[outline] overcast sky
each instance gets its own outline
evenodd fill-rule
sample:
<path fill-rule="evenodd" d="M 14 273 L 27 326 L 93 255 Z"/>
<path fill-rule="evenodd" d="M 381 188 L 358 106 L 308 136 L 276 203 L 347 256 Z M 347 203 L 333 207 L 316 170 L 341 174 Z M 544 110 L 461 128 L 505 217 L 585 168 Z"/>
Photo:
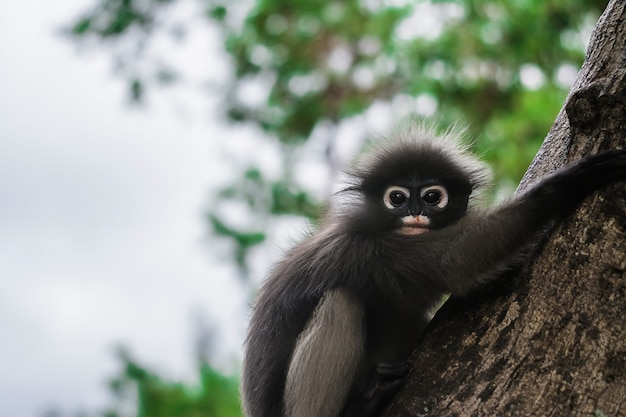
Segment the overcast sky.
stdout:
<path fill-rule="evenodd" d="M 178 106 L 167 98 L 154 100 L 147 110 L 133 111 L 125 106 L 123 85 L 112 77 L 109 58 L 103 54 L 80 55 L 70 43 L 56 35 L 58 28 L 93 2 L 82 0 L 22 0 L 0 2 L 0 417 L 37 417 L 48 407 L 56 406 L 68 413 L 80 409 L 94 410 L 106 400 L 106 380 L 118 370 L 112 347 L 123 343 L 141 360 L 173 378 L 193 378 L 194 316 L 199 314 L 228 324 L 222 340 L 226 349 L 236 350 L 242 334 L 242 316 L 247 309 L 230 268 L 211 257 L 212 247 L 203 240 L 207 229 L 202 217 L 209 189 L 223 174 L 215 143 L 230 140 L 232 135 L 203 112 Z"/>

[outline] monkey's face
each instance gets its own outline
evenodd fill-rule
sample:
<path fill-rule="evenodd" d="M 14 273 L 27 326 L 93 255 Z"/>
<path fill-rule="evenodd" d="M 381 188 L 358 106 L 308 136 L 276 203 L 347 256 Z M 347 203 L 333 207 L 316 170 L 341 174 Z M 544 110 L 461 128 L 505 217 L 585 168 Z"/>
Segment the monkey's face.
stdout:
<path fill-rule="evenodd" d="M 412 179 L 412 181 L 398 183 L 387 186 L 382 194 L 381 201 L 387 216 L 394 219 L 393 228 L 403 234 L 415 235 L 424 233 L 430 230 L 442 228 L 457 221 L 464 215 L 468 205 L 469 191 L 468 187 L 464 184 L 453 182 L 446 184 L 441 181 Z"/>
<path fill-rule="evenodd" d="M 356 187 L 351 188 L 360 192 L 363 205 L 359 206 L 357 213 L 351 213 L 351 225 L 356 229 L 375 233 L 396 232 L 412 235 L 417 235 L 454 224 L 466 214 L 470 196 L 479 182 L 480 171 L 482 167 L 471 163 L 466 163 L 449 152 L 445 152 L 425 145 L 405 143 L 389 149 L 380 157 L 367 164 L 355 174 L 359 181 Z"/>
<path fill-rule="evenodd" d="M 410 186 L 390 185 L 385 191 L 383 195 L 383 203 L 392 215 L 401 221 L 397 224 L 401 233 L 406 234 L 420 234 L 426 232 L 432 227 L 436 227 L 441 215 L 445 210 L 449 202 L 449 195 L 447 189 L 442 185 L 434 183 L 429 184 Z"/>

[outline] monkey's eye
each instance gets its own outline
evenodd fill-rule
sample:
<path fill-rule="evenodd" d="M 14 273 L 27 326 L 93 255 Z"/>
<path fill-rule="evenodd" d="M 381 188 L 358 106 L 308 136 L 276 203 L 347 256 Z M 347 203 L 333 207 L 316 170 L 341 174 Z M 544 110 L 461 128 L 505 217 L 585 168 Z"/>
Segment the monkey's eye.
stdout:
<path fill-rule="evenodd" d="M 445 188 L 437 185 L 426 187 L 421 190 L 420 193 L 422 200 L 431 206 L 435 206 L 439 208 L 443 208 L 447 205 L 448 201 L 448 194 Z"/>
<path fill-rule="evenodd" d="M 397 207 L 405 203 L 407 199 L 407 197 L 402 193 L 397 191 L 390 194 L 389 199 L 392 205 Z"/>
<path fill-rule="evenodd" d="M 408 200 L 410 195 L 410 191 L 404 187 L 392 186 L 385 191 L 383 200 L 387 208 L 392 209 L 400 207 L 404 205 Z"/>

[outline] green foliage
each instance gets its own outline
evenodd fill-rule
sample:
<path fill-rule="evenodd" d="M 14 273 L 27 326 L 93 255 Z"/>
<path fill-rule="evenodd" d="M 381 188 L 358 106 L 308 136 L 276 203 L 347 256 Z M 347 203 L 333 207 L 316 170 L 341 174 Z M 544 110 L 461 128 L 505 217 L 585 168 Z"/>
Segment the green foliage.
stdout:
<path fill-rule="evenodd" d="M 251 249 L 265 241 L 266 237 L 265 230 L 271 217 L 285 215 L 305 216 L 311 219 L 316 219 L 322 210 L 320 204 L 312 199 L 311 195 L 293 184 L 289 179 L 270 180 L 257 168 L 249 168 L 242 173 L 241 178 L 233 184 L 220 190 L 214 204 L 206 215 L 215 235 L 226 238 L 234 242 L 234 261 L 240 269 L 242 278 L 248 278 L 247 257 Z M 233 224 L 228 221 L 227 211 L 231 210 L 241 202 L 250 210 L 249 219 L 245 224 Z"/>
<path fill-rule="evenodd" d="M 245 268 L 245 263 L 246 257 L 251 247 L 255 246 L 265 241 L 266 235 L 262 232 L 246 231 L 229 226 L 217 216 L 213 214 L 209 214 L 208 219 L 216 236 L 225 237 L 233 240 L 236 242 L 235 255 L 235 261 L 240 268 Z"/>
<path fill-rule="evenodd" d="M 94 35 L 104 38 L 122 36 L 128 33 L 129 30 L 135 29 L 148 30 L 152 29 L 155 22 L 155 17 L 158 9 L 176 0 L 101 0 L 95 9 L 77 20 L 70 29 L 71 33 L 78 36 Z"/>
<path fill-rule="evenodd" d="M 124 417 L 130 415 L 138 417 L 237 417 L 241 416 L 238 392 L 238 380 L 222 375 L 205 362 L 201 362 L 198 367 L 199 381 L 197 385 L 190 385 L 178 382 L 168 381 L 151 370 L 135 361 L 125 351 L 120 351 L 118 356 L 122 366 L 122 370 L 110 383 L 110 389 L 114 397 L 114 404 L 107 410 L 101 413 L 101 417 Z"/>
<path fill-rule="evenodd" d="M 241 178 L 218 193 L 218 201 L 206 216 L 215 233 L 236 242 L 234 260 L 244 267 L 249 249 L 265 241 L 264 228 L 273 216 L 286 214 L 317 218 L 321 202 L 315 201 L 306 185 L 296 182 L 291 174 L 302 159 L 295 156 L 317 128 L 328 134 L 327 163 L 334 173 L 333 156 L 337 128 L 350 118 L 361 117 L 377 105 L 393 109 L 398 120 L 412 112 L 424 117 L 435 113 L 439 124 L 465 124 L 476 141 L 476 149 L 493 164 L 500 187 L 518 182 L 550 126 L 568 90 L 571 76 L 583 61 L 585 40 L 607 0 L 532 0 L 503 2 L 496 0 L 440 0 L 424 1 L 346 0 L 340 2 L 323 0 L 259 0 L 255 1 L 207 0 L 199 3 L 207 24 L 219 28 L 235 76 L 218 93 L 222 95 L 224 114 L 234 123 L 248 123 L 260 128 L 282 151 L 282 178 L 270 179 L 257 167 L 240 167 Z M 184 77 L 167 67 L 147 73 L 138 70 L 145 44 L 157 33 L 172 31 L 165 11 L 182 2 L 175 0 L 99 0 L 98 6 L 78 19 L 68 31 L 75 40 L 97 39 L 111 43 L 116 40 L 121 48 L 111 50 L 121 72 L 128 80 L 131 100 L 140 102 L 154 85 L 176 82 Z M 251 218 L 255 218 L 256 229 L 228 223 L 220 208 L 235 201 L 247 204 Z M 261 97 L 249 97 L 250 86 L 260 87 Z M 411 109 L 398 111 L 397 102 Z M 138 51 L 135 57 L 127 55 L 128 49 Z M 254 170 L 258 178 L 249 177 Z"/>
<path fill-rule="evenodd" d="M 408 12 L 408 8 L 382 8 L 376 11 L 367 11 L 357 0 L 330 2 L 320 0 L 281 2 L 261 1 L 250 11 L 241 30 L 229 26 L 224 18 L 219 21 L 225 34 L 227 51 L 233 59 L 235 73 L 239 80 L 252 80 L 271 76 L 273 81 L 266 103 L 259 106 L 250 106 L 238 99 L 237 91 L 243 84 L 239 82 L 231 86 L 230 111 L 256 123 L 285 143 L 298 143 L 306 140 L 317 123 L 323 120 L 337 122 L 365 110 L 374 99 L 389 98 L 400 88 L 388 74 L 380 73 L 375 82 L 370 85 L 360 85 L 354 82 L 354 72 L 357 68 L 370 69 L 385 56 L 376 54 L 381 46 L 393 47 L 392 30 Z M 358 44 L 369 40 L 373 44 L 369 51 Z M 221 7 L 226 8 L 229 3 L 225 2 Z M 350 62 L 334 62 L 342 59 Z"/>

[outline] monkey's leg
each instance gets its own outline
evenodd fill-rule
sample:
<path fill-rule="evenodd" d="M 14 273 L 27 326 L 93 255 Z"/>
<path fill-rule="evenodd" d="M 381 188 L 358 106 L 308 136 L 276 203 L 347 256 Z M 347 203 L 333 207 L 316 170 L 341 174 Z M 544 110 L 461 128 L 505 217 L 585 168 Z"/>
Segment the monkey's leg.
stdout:
<path fill-rule="evenodd" d="M 352 295 L 340 289 L 328 292 L 323 296 L 303 331 L 299 336 L 289 367 L 286 380 L 284 400 L 287 417 L 337 417 L 342 409 L 347 396 L 364 355 L 363 307 Z"/>

